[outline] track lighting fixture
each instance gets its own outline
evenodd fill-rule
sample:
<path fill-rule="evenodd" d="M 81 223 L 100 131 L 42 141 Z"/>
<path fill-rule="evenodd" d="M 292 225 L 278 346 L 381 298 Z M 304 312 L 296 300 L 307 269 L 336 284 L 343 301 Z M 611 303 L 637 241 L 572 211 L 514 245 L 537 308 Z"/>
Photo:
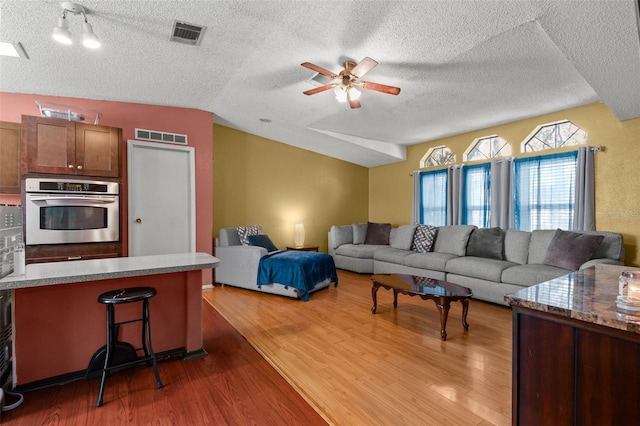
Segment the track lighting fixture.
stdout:
<path fill-rule="evenodd" d="M 84 20 L 83 27 L 83 33 L 82 38 L 84 46 L 92 49 L 99 48 L 101 44 L 98 38 L 93 31 L 92 25 L 87 22 L 86 11 L 84 7 L 78 4 L 70 2 L 62 2 L 61 7 L 63 11 L 62 15 L 59 19 L 58 26 L 54 28 L 52 36 L 57 41 L 63 44 L 73 44 L 71 33 L 68 28 L 67 13 L 70 13 L 74 15 L 82 15 Z"/>

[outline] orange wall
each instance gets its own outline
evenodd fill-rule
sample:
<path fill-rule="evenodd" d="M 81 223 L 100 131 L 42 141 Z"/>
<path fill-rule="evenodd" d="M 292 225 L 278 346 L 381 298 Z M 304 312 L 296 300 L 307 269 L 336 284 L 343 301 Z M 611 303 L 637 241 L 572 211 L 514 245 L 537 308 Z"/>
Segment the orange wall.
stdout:
<path fill-rule="evenodd" d="M 123 212 L 127 212 L 126 140 L 134 139 L 135 128 L 140 128 L 188 135 L 189 146 L 193 146 L 196 151 L 196 251 L 212 254 L 212 228 L 213 206 L 212 192 L 213 156 L 212 140 L 213 136 L 213 114 L 202 110 L 120 102 L 58 97 L 0 92 L 0 121 L 20 122 L 22 115 L 41 115 L 35 101 L 49 102 L 100 111 L 101 115 L 99 125 L 122 128 L 123 142 L 121 148 L 125 159 L 122 172 L 123 180 L 123 193 L 121 197 L 121 207 Z M 128 254 L 127 219 L 121 233 L 123 240 L 123 255 Z M 212 283 L 212 270 L 203 270 L 203 283 Z M 15 202 L 16 196 L 0 196 L 0 202 L 8 203 Z"/>

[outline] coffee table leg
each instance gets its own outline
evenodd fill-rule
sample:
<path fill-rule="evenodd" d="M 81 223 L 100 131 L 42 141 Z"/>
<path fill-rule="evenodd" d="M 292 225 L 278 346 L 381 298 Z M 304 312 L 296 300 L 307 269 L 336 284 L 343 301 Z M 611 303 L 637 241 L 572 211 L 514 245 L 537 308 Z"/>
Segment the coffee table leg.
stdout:
<path fill-rule="evenodd" d="M 462 306 L 463 306 L 462 319 L 462 323 L 465 331 L 468 331 L 469 327 L 469 325 L 466 320 L 468 311 L 468 298 L 467 300 L 466 298 L 461 300 Z"/>
<path fill-rule="evenodd" d="M 398 293 L 394 288 L 393 292 L 394 298 L 393 304 L 394 308 L 397 308 L 397 299 Z"/>
<path fill-rule="evenodd" d="M 441 325 L 441 340 L 446 341 L 447 334 L 446 331 L 446 325 L 448 317 L 448 313 L 450 308 L 450 301 L 440 299 L 440 303 L 436 303 L 437 306 L 440 313 Z"/>
<path fill-rule="evenodd" d="M 373 306 L 371 309 L 372 313 L 375 314 L 377 309 L 377 292 L 379 288 L 379 287 L 375 282 L 372 286 L 372 294 Z"/>

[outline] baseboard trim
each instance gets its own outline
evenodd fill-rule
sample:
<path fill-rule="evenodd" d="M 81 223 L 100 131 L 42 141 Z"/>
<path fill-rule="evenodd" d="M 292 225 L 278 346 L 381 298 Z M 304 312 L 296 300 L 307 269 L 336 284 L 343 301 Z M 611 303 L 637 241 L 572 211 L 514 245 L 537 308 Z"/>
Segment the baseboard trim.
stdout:
<path fill-rule="evenodd" d="M 188 361 L 186 360 L 191 360 L 207 356 L 208 352 L 203 348 L 200 349 L 195 351 L 193 351 L 189 352 L 184 355 L 183 360 Z"/>

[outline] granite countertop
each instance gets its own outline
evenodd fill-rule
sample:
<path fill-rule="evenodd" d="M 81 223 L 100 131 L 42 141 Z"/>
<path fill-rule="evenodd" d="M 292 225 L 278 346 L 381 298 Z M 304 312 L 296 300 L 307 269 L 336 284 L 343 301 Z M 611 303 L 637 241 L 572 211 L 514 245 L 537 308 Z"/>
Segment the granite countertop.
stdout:
<path fill-rule="evenodd" d="M 514 308 L 521 307 L 553 314 L 559 316 L 565 317 L 640 334 L 640 316 L 630 315 L 617 311 L 616 299 L 618 295 L 618 277 L 623 270 L 640 270 L 634 267 L 601 264 L 580 271 L 520 290 L 505 296 L 505 301 Z"/>
<path fill-rule="evenodd" d="M 180 253 L 174 254 L 83 260 L 32 264 L 26 265 L 26 274 L 17 276 L 13 274 L 0 279 L 0 290 L 13 289 L 83 282 L 119 278 L 197 270 L 217 267 L 219 260 L 208 253 Z"/>

